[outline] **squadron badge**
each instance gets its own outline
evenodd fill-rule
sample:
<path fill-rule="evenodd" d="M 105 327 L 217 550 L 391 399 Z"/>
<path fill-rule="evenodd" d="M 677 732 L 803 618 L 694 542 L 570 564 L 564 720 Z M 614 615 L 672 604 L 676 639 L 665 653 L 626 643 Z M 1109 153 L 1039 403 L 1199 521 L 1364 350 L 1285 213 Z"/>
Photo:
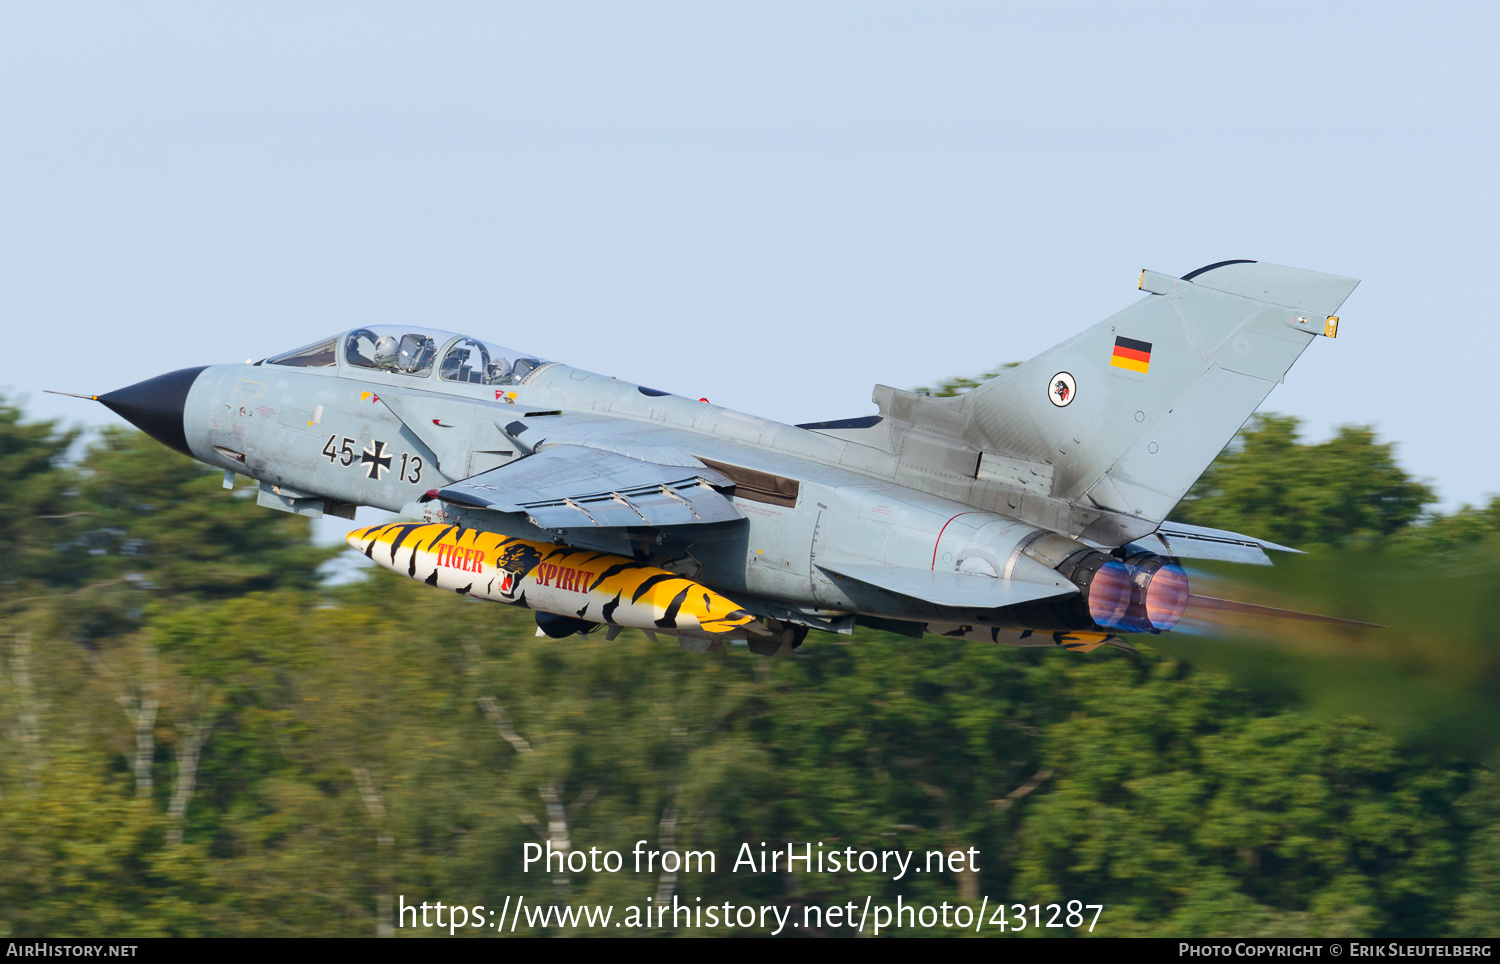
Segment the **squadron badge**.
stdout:
<path fill-rule="evenodd" d="M 1050 379 L 1048 390 L 1048 398 L 1054 406 L 1065 407 L 1071 403 L 1076 396 L 1076 383 L 1074 378 L 1069 372 L 1059 372 Z"/>

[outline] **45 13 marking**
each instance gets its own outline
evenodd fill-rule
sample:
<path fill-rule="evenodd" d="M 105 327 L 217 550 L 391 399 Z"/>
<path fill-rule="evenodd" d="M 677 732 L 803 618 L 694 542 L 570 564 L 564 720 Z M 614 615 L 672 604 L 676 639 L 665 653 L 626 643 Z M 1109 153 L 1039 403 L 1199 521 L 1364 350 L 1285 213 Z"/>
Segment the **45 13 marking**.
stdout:
<path fill-rule="evenodd" d="M 338 444 L 340 437 L 333 433 L 322 448 L 322 453 L 330 462 L 349 467 L 356 464 L 365 471 L 366 477 L 378 481 L 382 481 L 384 472 L 390 470 L 396 453 L 386 451 L 386 443 L 381 440 L 373 440 L 356 455 L 357 439 L 342 436 L 342 445 Z M 424 463 L 420 456 L 402 452 L 400 456 L 400 466 L 396 471 L 398 480 L 411 484 L 420 484 Z"/>

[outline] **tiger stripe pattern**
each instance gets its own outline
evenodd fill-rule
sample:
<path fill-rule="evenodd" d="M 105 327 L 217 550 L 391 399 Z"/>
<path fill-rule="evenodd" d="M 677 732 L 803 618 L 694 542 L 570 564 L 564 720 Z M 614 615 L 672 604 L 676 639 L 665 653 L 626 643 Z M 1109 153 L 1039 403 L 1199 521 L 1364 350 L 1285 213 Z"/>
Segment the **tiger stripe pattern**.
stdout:
<path fill-rule="evenodd" d="M 745 635 L 755 617 L 737 603 L 688 577 L 613 554 L 531 541 L 449 524 L 398 522 L 358 529 L 345 536 L 348 543 L 379 565 L 423 583 L 467 595 L 597 623 L 679 635 L 700 636 Z"/>

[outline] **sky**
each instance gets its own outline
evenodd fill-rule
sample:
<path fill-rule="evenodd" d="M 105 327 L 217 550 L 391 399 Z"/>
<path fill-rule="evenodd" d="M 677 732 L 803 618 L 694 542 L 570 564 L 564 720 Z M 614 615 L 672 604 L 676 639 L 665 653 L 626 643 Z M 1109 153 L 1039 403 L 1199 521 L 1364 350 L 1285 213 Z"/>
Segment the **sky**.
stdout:
<path fill-rule="evenodd" d="M 1301 417 L 1312 440 L 1343 424 L 1372 424 L 1408 471 L 1434 485 L 1447 508 L 1500 492 L 1500 447 L 1493 445 L 1490 369 L 1500 352 L 1495 300 L 1500 8 L 1482 4 L 815 3 L 28 3 L 0 1 L 0 391 L 36 417 L 97 426 L 114 420 L 102 406 L 41 391 L 103 393 L 176 368 L 264 357 L 361 324 L 412 324 L 463 332 L 599 372 L 792 423 L 869 414 L 874 383 L 913 387 L 1027 358 L 1135 301 L 1142 267 L 1178 275 L 1210 262 L 1245 257 L 1361 278 L 1334 341 L 1317 339 L 1264 408 Z"/>

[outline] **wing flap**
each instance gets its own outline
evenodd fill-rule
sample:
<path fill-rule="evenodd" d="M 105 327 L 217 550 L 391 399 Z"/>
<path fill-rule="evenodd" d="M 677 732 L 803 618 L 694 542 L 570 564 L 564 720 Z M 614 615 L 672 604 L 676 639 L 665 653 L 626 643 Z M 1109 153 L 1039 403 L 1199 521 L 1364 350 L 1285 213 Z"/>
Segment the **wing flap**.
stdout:
<path fill-rule="evenodd" d="M 551 529 L 574 528 L 664 527 L 737 521 L 744 516 L 719 489 L 733 486 L 728 477 L 704 466 L 666 465 L 638 460 L 625 455 L 578 445 L 555 445 L 514 462 L 436 490 L 437 498 L 460 505 L 526 515 L 538 526 Z"/>

